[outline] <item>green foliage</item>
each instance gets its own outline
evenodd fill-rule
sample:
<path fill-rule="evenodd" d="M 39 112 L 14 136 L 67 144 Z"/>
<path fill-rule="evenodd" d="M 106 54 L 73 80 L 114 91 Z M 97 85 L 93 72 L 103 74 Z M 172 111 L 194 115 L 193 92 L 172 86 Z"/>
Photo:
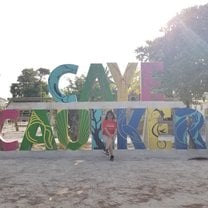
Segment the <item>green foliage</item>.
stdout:
<path fill-rule="evenodd" d="M 152 41 L 147 41 L 146 46 L 142 46 L 136 49 L 137 57 L 141 62 L 146 62 L 163 61 L 165 70 L 161 80 L 161 90 L 169 97 L 176 98 L 181 100 L 188 105 L 190 103 L 194 100 L 202 99 L 203 93 L 208 91 L 208 15 L 208 3 L 207 5 L 202 6 L 187 8 L 170 20 L 167 24 L 161 31 L 164 35 Z"/>
<path fill-rule="evenodd" d="M 133 101 L 133 100 L 137 101 L 135 100 L 139 100 L 140 90 L 140 85 L 139 87 L 140 79 L 140 72 L 137 70 L 135 70 L 132 82 L 128 89 L 128 94 L 129 100 Z"/>
<path fill-rule="evenodd" d="M 11 87 L 10 88 L 10 92 L 12 93 L 12 97 L 14 98 L 23 97 L 44 97 L 48 96 L 48 89 L 47 84 L 44 80 L 44 77 L 50 73 L 51 72 L 47 69 L 41 68 L 37 70 L 30 69 L 26 69 L 22 70 L 22 74 L 17 78 L 17 83 L 12 83 Z"/>
<path fill-rule="evenodd" d="M 68 86 L 61 90 L 65 95 L 76 95 L 77 99 L 78 100 L 79 100 L 81 91 L 83 88 L 84 83 L 86 79 L 86 76 L 82 74 L 83 75 L 77 76 L 76 75 L 74 79 L 69 78 L 67 79 L 68 83 Z"/>

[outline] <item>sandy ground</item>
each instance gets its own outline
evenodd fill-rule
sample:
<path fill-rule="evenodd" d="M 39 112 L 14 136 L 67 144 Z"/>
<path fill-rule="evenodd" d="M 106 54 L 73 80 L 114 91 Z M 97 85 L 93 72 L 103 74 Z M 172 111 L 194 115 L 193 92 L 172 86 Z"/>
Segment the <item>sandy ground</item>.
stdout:
<path fill-rule="evenodd" d="M 208 160 L 206 160 L 207 151 L 158 151 L 136 150 L 119 150 L 115 151 L 115 161 L 112 162 L 99 150 L 92 151 L 80 150 L 78 151 L 30 151 L 0 152 L 0 164 L 1 168 L 0 181 L 0 207 L 11 208 L 29 207 L 48 208 L 62 208 L 74 207 L 104 208 L 151 207 L 168 208 L 166 207 L 197 208 L 208 207 Z M 202 159 L 194 160 L 190 158 L 200 157 Z"/>
<path fill-rule="evenodd" d="M 136 208 L 144 208 L 148 207 L 155 208 L 208 208 L 208 150 L 190 150 L 186 151 L 178 150 L 157 151 L 143 150 L 115 150 L 115 159 L 112 163 L 101 150 L 90 151 L 86 150 L 70 151 L 59 150 L 57 151 L 22 151 L 0 152 L 0 208 L 29 208 L 31 207 L 40 208 L 125 208 L 129 207 Z"/>

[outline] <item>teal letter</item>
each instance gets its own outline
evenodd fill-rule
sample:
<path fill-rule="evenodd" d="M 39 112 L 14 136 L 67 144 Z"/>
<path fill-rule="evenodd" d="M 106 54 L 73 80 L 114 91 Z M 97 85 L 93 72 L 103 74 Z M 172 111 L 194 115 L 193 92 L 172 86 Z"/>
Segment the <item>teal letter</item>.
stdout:
<path fill-rule="evenodd" d="M 54 69 L 51 73 L 48 80 L 48 85 L 50 94 L 51 94 L 56 101 L 61 102 L 67 103 L 69 102 L 73 102 L 77 100 L 75 95 L 73 95 L 67 96 L 61 93 L 58 87 L 60 77 L 64 74 L 69 73 L 71 73 L 76 74 L 77 72 L 78 66 L 76 65 L 68 64 L 64 64 L 66 65 L 61 65 Z"/>

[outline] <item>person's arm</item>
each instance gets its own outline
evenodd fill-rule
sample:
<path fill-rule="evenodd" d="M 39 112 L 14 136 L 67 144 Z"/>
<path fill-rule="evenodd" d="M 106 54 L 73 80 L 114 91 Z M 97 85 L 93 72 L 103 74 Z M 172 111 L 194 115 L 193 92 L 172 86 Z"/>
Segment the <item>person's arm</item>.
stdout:
<path fill-rule="evenodd" d="M 116 127 L 113 135 L 111 136 L 114 137 L 117 135 L 117 127 Z"/>
<path fill-rule="evenodd" d="M 113 137 L 116 136 L 117 132 L 117 127 L 114 132 Z"/>
<path fill-rule="evenodd" d="M 112 137 L 112 136 L 108 130 L 106 126 L 105 129 L 104 127 L 106 134 L 107 132 L 107 136 Z"/>
<path fill-rule="evenodd" d="M 116 122 L 116 127 L 113 134 L 111 136 L 112 138 L 116 136 L 117 132 L 117 124 Z"/>

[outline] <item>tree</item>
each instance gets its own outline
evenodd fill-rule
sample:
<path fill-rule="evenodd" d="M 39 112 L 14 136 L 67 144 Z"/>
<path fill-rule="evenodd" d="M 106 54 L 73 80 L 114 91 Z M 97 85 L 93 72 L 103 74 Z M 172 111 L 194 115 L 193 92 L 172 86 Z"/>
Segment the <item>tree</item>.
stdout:
<path fill-rule="evenodd" d="M 33 70 L 32 68 L 30 69 L 24 69 L 23 68 L 22 73 L 17 79 L 17 83 L 12 83 L 11 87 L 10 88 L 10 92 L 12 93 L 12 97 L 14 98 L 21 97 L 44 97 L 48 95 L 48 92 L 47 83 L 43 80 L 45 76 L 51 72 L 47 69 L 45 69 L 41 68 L 37 70 Z"/>
<path fill-rule="evenodd" d="M 134 101 L 139 100 L 139 96 L 141 92 L 140 91 L 140 85 L 139 87 L 140 79 L 140 74 L 139 70 L 135 70 L 132 82 L 128 89 L 128 97 L 129 97 L 128 99 L 132 101 Z"/>
<path fill-rule="evenodd" d="M 68 78 L 67 81 L 68 81 L 68 85 L 63 89 L 61 91 L 66 95 L 76 95 L 77 99 L 78 100 L 79 100 L 81 91 L 83 88 L 84 83 L 86 79 L 86 76 L 82 74 L 83 75 L 77 76 L 75 76 L 75 79 Z"/>
<path fill-rule="evenodd" d="M 65 95 L 75 95 L 77 96 L 77 100 L 79 100 L 81 91 L 83 88 L 86 78 L 86 76 L 82 74 L 81 76 L 76 76 L 74 80 L 70 78 L 67 79 L 69 83 L 68 86 L 61 90 Z M 140 78 L 140 74 L 138 70 L 136 70 L 134 74 L 133 80 L 130 86 L 128 92 L 130 101 L 131 100 L 133 100 L 133 97 L 136 101 L 139 98 L 140 90 L 139 82 Z M 118 89 L 108 68 L 105 68 L 105 73 L 110 86 L 110 88 L 112 92 L 116 99 Z M 91 96 L 90 100 L 97 101 L 102 100 L 102 98 L 100 94 L 99 86 L 99 82 L 96 80 L 94 84 L 94 87 L 91 93 L 92 97 Z"/>
<path fill-rule="evenodd" d="M 42 80 L 46 79 L 45 78 L 45 76 L 50 74 L 50 70 L 48 69 L 42 68 L 37 69 L 39 70 L 35 70 L 37 71 L 37 75 L 39 78 L 39 90 L 40 88 L 39 93 L 39 95 L 41 98 L 49 96 L 48 95 L 48 87 L 46 82 Z"/>
<path fill-rule="evenodd" d="M 164 64 L 164 72 L 161 78 L 161 84 L 160 88 L 167 97 L 175 97 L 181 100 L 188 105 L 195 100 L 202 99 L 203 93 L 208 91 L 208 34 L 208 4 L 201 6 L 197 6 L 189 8 L 183 10 L 168 22 L 165 27 L 161 29 L 163 36 L 157 38 L 152 41 L 148 40 L 145 46 L 141 46 L 136 49 L 137 57 L 140 61 L 147 62 L 162 61 Z"/>
<path fill-rule="evenodd" d="M 69 84 L 68 85 L 68 86 L 61 90 L 65 95 L 75 95 L 77 96 L 77 100 L 79 101 L 80 95 L 83 88 L 84 84 L 86 80 L 86 76 L 82 74 L 82 75 L 74 77 L 76 78 L 74 79 L 68 78 L 67 80 Z M 102 100 L 102 98 L 100 94 L 100 86 L 98 80 L 95 80 L 95 81 L 91 94 L 91 98 L 90 96 L 89 100 L 97 101 Z M 110 87 L 112 91 L 112 93 L 116 94 L 117 91 L 116 86 L 111 75 L 109 70 L 106 67 L 105 69 L 105 73 L 109 83 Z"/>

